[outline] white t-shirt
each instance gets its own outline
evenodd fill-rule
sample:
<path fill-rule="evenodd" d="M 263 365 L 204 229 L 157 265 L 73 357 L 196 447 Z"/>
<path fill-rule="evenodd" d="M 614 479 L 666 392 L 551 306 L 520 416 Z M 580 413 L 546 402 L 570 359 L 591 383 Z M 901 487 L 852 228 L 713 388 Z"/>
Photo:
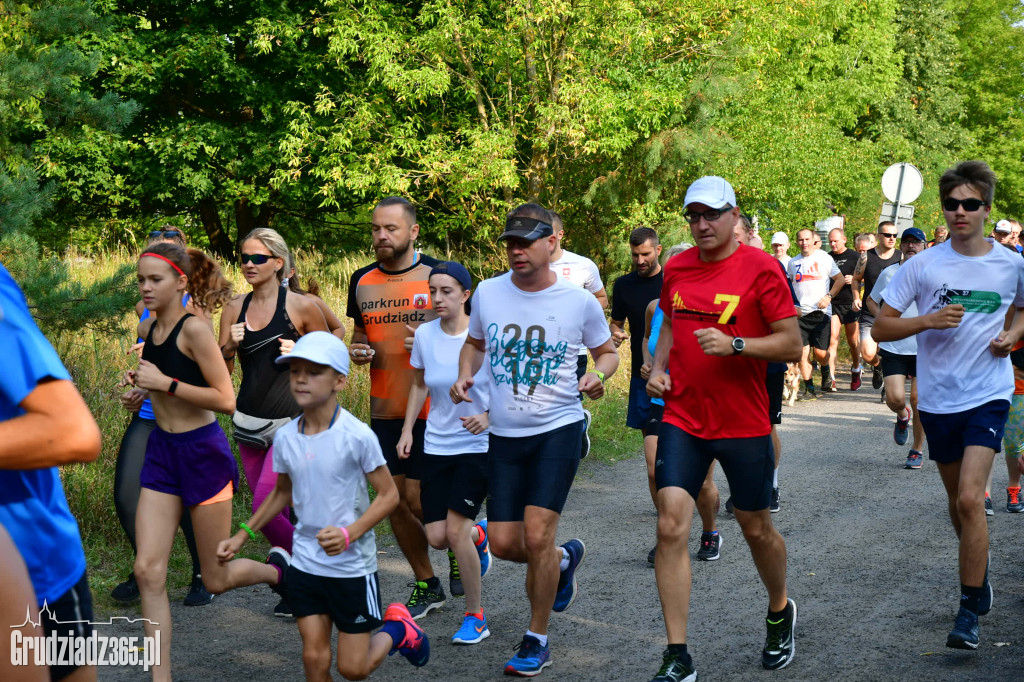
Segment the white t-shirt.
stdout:
<path fill-rule="evenodd" d="M 818 309 L 818 303 L 830 290 L 832 286 L 832 279 L 835 275 L 840 274 L 840 270 L 831 256 L 819 250 L 815 250 L 808 256 L 796 256 L 789 261 L 787 268 L 788 275 L 793 284 L 794 290 L 798 298 L 801 317 Z M 823 311 L 827 316 L 832 314 L 831 299 L 828 306 Z"/>
<path fill-rule="evenodd" d="M 882 270 L 869 296 L 881 307 L 884 300 L 885 289 L 900 267 L 901 263 L 896 263 Z M 905 355 L 917 355 L 917 339 L 915 335 L 896 341 L 879 342 L 878 347 L 894 354 Z M 918 310 L 915 302 L 911 302 L 907 309 L 902 312 L 900 318 L 910 318 L 918 316 Z"/>
<path fill-rule="evenodd" d="M 562 255 L 558 260 L 549 262 L 550 269 L 559 276 L 580 287 L 594 294 L 600 291 L 604 288 L 599 271 L 595 263 L 588 258 L 562 249 Z M 578 355 L 586 355 L 587 351 L 585 347 Z"/>
<path fill-rule="evenodd" d="M 964 411 L 997 399 L 1010 400 L 1015 387 L 1010 358 L 998 358 L 990 352 L 989 343 L 1001 333 L 1009 306 L 1024 307 L 1024 258 L 988 239 L 993 246 L 987 254 L 977 257 L 969 257 L 956 252 L 948 242 L 923 251 L 904 264 L 889 283 L 884 294 L 886 303 L 902 313 L 914 302 L 922 315 L 931 313 L 949 304 L 962 304 L 966 311 L 958 327 L 944 330 L 924 330 L 917 335 L 918 359 L 919 409 L 932 413 L 947 414 Z"/>
<path fill-rule="evenodd" d="M 498 436 L 519 437 L 545 432 L 584 419 L 578 396 L 576 370 L 576 358 L 580 348 L 596 348 L 610 339 L 610 332 L 600 305 L 592 294 L 560 278 L 552 285 L 539 292 L 525 292 L 514 285 L 510 273 L 480 282 L 473 296 L 469 335 L 485 342 L 485 364 L 490 390 L 490 431 Z"/>
<path fill-rule="evenodd" d="M 409 363 L 415 368 L 424 370 L 424 380 L 431 398 L 424 441 L 424 453 L 434 455 L 452 455 L 472 453 L 484 453 L 488 451 L 488 431 L 475 435 L 465 429 L 460 418 L 479 414 L 489 409 L 488 372 L 483 366 L 474 378 L 475 382 L 469 393 L 473 402 L 454 404 L 449 394 L 451 388 L 458 378 L 459 357 L 469 329 L 456 336 L 450 336 L 441 329 L 441 320 L 438 318 L 417 327 Z"/>
<path fill-rule="evenodd" d="M 354 578 L 373 574 L 377 569 L 375 536 L 372 529 L 353 542 L 349 549 L 336 556 L 328 556 L 316 539 L 317 532 L 329 525 L 339 527 L 348 526 L 361 516 L 370 504 L 365 475 L 386 464 L 378 440 L 370 428 L 343 408 L 339 408 L 337 419 L 331 428 L 314 435 L 301 435 L 298 430 L 298 418 L 290 422 L 275 432 L 273 452 L 273 471 L 289 475 L 292 482 L 292 500 L 298 520 L 293 536 L 292 565 L 305 572 L 324 577 Z"/>

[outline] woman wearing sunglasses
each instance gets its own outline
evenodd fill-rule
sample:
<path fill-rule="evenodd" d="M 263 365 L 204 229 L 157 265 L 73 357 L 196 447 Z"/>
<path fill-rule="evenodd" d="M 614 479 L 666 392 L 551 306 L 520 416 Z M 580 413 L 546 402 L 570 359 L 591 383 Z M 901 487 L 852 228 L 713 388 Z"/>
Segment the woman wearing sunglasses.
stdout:
<path fill-rule="evenodd" d="M 253 494 L 253 513 L 274 488 L 277 478 L 272 468 L 272 446 L 274 431 L 302 412 L 290 393 L 288 365 L 275 365 L 276 357 L 289 352 L 298 338 L 312 331 L 329 331 L 324 315 L 312 300 L 288 290 L 283 281 L 289 269 L 289 249 L 281 235 L 270 228 L 256 228 L 243 239 L 241 250 L 241 269 L 253 292 L 235 298 L 225 306 L 220 323 L 220 347 L 229 371 L 233 371 L 236 354 L 241 364 L 242 375 L 233 422 L 234 432 L 246 479 Z M 291 554 L 293 529 L 287 509 L 261 529 L 269 542 Z M 291 608 L 283 598 L 275 608 L 275 616 L 291 617 Z"/>
<path fill-rule="evenodd" d="M 122 438 L 115 466 L 114 500 L 117 517 L 133 550 L 133 555 L 137 552 L 135 520 L 140 493 L 140 475 L 150 434 L 156 427 L 156 419 L 147 391 L 133 387 L 121 396 L 122 405 L 134 414 Z M 200 563 L 190 516 L 186 513 L 181 520 L 181 526 L 192 561 L 192 578 L 189 591 L 183 602 L 187 607 L 209 604 L 213 597 L 204 587 L 200 573 Z M 186 248 L 183 233 L 171 224 L 149 232 L 147 247 L 160 243 L 170 243 Z M 139 590 L 134 572 L 111 591 L 111 598 L 121 603 L 133 603 L 139 600 Z M 213 332 L 212 321 L 207 312 L 192 302 L 190 295 L 186 292 L 181 299 L 186 311 L 207 322 Z M 151 313 L 141 300 L 134 306 L 140 322 L 149 318 Z M 140 353 L 142 338 L 131 351 Z"/>

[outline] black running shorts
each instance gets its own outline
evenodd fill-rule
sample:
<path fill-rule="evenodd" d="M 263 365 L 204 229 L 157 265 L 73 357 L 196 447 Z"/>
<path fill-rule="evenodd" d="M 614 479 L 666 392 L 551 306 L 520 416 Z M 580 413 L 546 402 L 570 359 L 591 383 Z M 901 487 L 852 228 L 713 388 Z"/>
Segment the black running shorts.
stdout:
<path fill-rule="evenodd" d="M 381 626 L 383 615 L 377 573 L 353 578 L 327 577 L 304 572 L 290 565 L 286 573 L 288 599 L 296 619 L 314 615 L 328 615 L 341 633 L 354 634 L 369 632 Z"/>
<path fill-rule="evenodd" d="M 471 453 L 454 455 L 424 455 L 422 472 L 420 497 L 423 515 L 423 524 L 446 520 L 449 509 L 471 519 L 476 520 L 487 493 L 487 453 Z"/>
<path fill-rule="evenodd" d="M 421 476 L 426 420 L 417 418 L 413 428 L 413 444 L 409 458 L 399 459 L 397 452 L 397 445 L 400 439 L 404 420 L 400 419 L 379 419 L 371 418 L 370 427 L 377 437 L 389 470 L 392 476 L 404 475 L 408 479 L 419 480 Z"/>

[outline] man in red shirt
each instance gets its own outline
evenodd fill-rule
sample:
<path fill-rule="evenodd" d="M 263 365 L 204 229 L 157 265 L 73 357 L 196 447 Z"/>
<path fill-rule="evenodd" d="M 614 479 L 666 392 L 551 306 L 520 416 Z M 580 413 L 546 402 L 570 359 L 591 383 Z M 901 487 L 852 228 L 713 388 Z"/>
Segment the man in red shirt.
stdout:
<path fill-rule="evenodd" d="M 655 682 L 679 682 L 697 679 L 694 667 L 685 645 L 691 582 L 690 563 L 686 545 L 696 499 L 711 462 L 717 458 L 730 484 L 734 509 L 769 597 L 766 641 L 761 658 L 765 669 L 780 669 L 792 661 L 796 606 L 786 593 L 786 549 L 784 540 L 772 525 L 769 511 L 774 465 L 768 438 L 771 430 L 765 375 L 768 361 L 793 362 L 800 358 L 801 340 L 789 286 L 770 255 L 736 242 L 732 229 L 740 213 L 731 184 L 719 177 L 706 176 L 689 186 L 684 205 L 696 246 L 666 263 L 660 306 L 665 315 L 648 384 L 648 394 L 666 401 L 655 464 L 658 514 L 658 541 L 655 569 L 669 644 Z"/>

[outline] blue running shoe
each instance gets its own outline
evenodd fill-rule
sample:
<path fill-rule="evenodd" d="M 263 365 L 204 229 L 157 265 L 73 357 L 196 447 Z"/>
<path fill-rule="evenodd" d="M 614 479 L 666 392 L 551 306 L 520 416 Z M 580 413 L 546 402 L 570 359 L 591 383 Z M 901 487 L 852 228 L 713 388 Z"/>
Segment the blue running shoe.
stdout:
<path fill-rule="evenodd" d="M 481 573 L 481 578 L 487 575 L 491 567 L 491 557 L 489 549 L 489 542 L 487 534 L 487 519 L 483 518 L 477 525 L 481 538 L 481 542 L 475 546 L 480 559 Z"/>
<path fill-rule="evenodd" d="M 907 443 L 909 436 L 909 428 L 910 416 L 909 409 L 905 408 L 904 409 L 907 413 L 906 419 L 900 416 L 897 416 L 894 428 L 893 436 L 896 444 L 901 446 Z"/>
<path fill-rule="evenodd" d="M 394 642 L 392 654 L 396 651 L 416 667 L 421 667 L 428 662 L 430 654 L 429 640 L 425 632 L 418 626 L 405 605 L 398 603 L 391 603 L 385 611 L 384 621 L 398 622 L 404 627 L 404 636 L 400 642 Z"/>
<path fill-rule="evenodd" d="M 979 626 L 978 615 L 961 606 L 956 617 L 954 629 L 948 634 L 946 646 L 952 648 L 977 650 L 979 642 Z"/>
<path fill-rule="evenodd" d="M 529 635 L 525 635 L 521 643 L 516 646 L 517 652 L 507 663 L 504 671 L 506 675 L 512 675 L 532 677 L 540 674 L 546 666 L 551 665 L 550 654 L 550 647 L 546 645 L 542 647 L 538 639 Z"/>
<path fill-rule="evenodd" d="M 562 612 L 569 608 L 577 596 L 578 586 L 575 573 L 585 558 L 586 550 L 583 540 L 573 539 L 561 546 L 569 554 L 569 565 L 560 575 L 555 600 L 552 609 L 556 612 Z"/>
<path fill-rule="evenodd" d="M 478 643 L 490 636 L 489 630 L 487 626 L 486 616 L 481 613 L 481 618 L 477 618 L 476 614 L 466 613 L 462 625 L 452 638 L 452 644 L 464 644 L 469 645 Z"/>

